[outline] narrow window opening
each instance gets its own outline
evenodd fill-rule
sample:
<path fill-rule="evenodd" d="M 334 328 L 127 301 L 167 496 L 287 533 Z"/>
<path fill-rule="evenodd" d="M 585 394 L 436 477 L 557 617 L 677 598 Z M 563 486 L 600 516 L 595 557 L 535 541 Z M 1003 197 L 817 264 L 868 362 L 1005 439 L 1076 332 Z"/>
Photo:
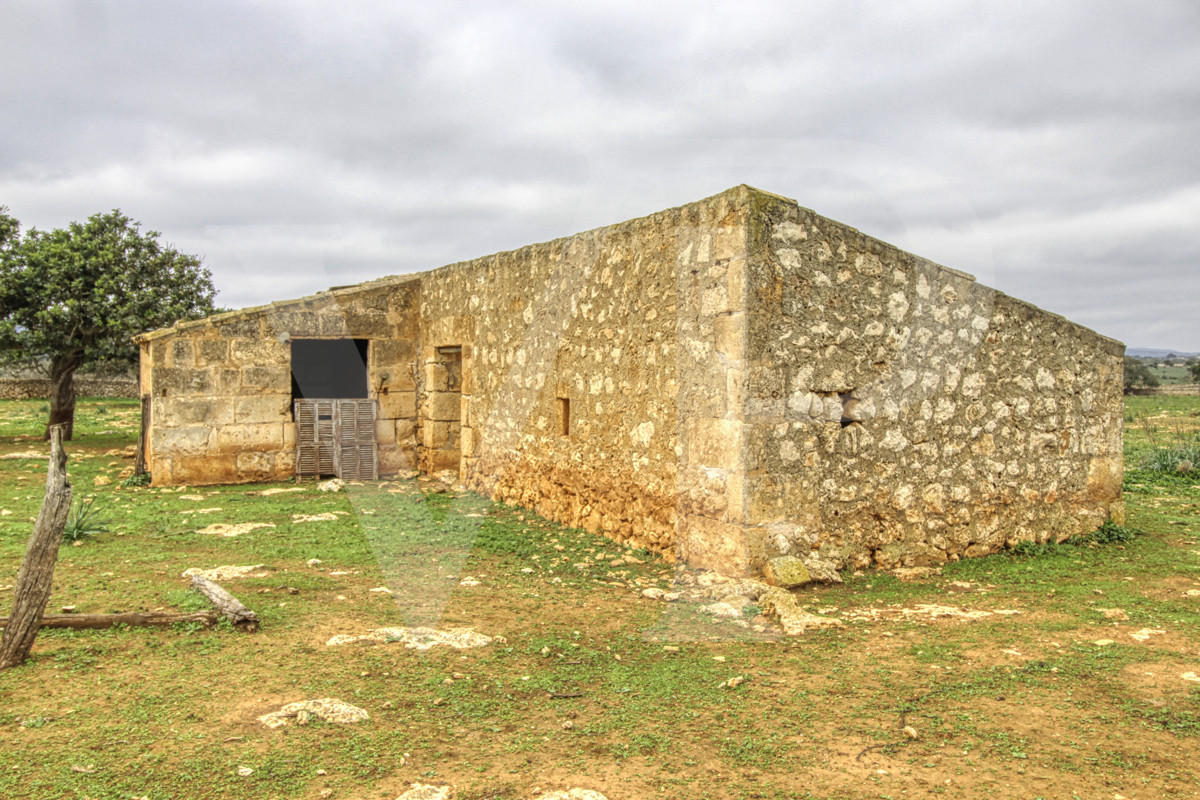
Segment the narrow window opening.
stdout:
<path fill-rule="evenodd" d="M 839 393 L 839 398 L 842 402 L 843 410 L 840 422 L 842 428 L 847 427 L 857 421 L 855 409 L 859 402 L 853 395 L 853 390 L 847 392 Z"/>
<path fill-rule="evenodd" d="M 570 403 L 569 398 L 556 398 L 557 409 L 558 433 L 561 436 L 570 436 Z"/>

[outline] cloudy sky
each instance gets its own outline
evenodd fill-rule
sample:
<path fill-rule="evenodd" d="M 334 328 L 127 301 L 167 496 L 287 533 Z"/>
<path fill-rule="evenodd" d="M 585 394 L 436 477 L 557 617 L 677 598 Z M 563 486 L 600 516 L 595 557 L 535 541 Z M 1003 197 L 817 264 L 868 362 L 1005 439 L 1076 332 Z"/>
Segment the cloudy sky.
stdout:
<path fill-rule="evenodd" d="M 56 227 L 117 206 L 182 250 L 203 255 L 227 307 L 242 307 L 384 275 L 426 269 L 639 216 L 750 183 L 936 261 L 974 273 L 984 282 L 1136 346 L 1200 351 L 1200 9 L 1194 0 L 807 2 L 401 2 L 217 2 L 0 0 L 0 203 L 27 226 Z"/>

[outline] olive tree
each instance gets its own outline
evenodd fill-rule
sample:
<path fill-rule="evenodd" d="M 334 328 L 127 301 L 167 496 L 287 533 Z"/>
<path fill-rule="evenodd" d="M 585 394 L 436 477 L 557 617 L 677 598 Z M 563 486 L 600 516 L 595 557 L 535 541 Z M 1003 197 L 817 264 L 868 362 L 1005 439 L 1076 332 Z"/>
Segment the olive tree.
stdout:
<path fill-rule="evenodd" d="M 180 320 L 198 318 L 213 312 L 214 289 L 210 273 L 196 256 L 184 254 L 159 242 L 159 232 L 140 232 L 140 225 L 117 210 L 92 216 L 85 222 L 46 232 L 33 228 L 21 235 L 18 223 L 0 208 L 0 361 L 26 365 L 45 373 L 51 381 L 50 414 L 45 436 L 52 425 L 64 425 L 65 439 L 71 439 L 75 406 L 73 375 L 83 364 L 98 361 L 136 361 L 137 350 L 130 337 L 142 331 L 168 326 Z"/>

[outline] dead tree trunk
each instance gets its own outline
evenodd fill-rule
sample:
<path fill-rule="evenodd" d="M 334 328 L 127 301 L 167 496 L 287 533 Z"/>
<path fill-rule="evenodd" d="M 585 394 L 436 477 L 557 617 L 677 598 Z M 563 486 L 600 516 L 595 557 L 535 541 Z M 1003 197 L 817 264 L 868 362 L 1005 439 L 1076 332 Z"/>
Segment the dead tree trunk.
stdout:
<path fill-rule="evenodd" d="M 258 624 L 257 615 L 216 583 L 198 575 L 193 575 L 191 580 L 192 585 L 209 599 L 221 614 L 230 619 L 232 623 L 248 632 L 257 631 Z"/>
<path fill-rule="evenodd" d="M 73 384 L 73 376 L 83 361 L 82 354 L 71 353 L 67 355 L 52 357 L 50 364 L 50 394 L 49 401 L 50 415 L 43 439 L 49 439 L 51 429 L 56 426 L 64 428 L 63 437 L 67 442 L 73 438 L 73 426 L 76 402 L 76 397 Z"/>
<path fill-rule="evenodd" d="M 206 610 L 186 613 L 134 612 L 107 614 L 44 614 L 40 621 L 40 628 L 101 629 L 113 627 L 117 625 L 140 626 L 164 626 L 182 622 L 199 622 L 207 626 L 215 625 L 220 616 L 217 611 Z M 0 628 L 8 625 L 8 619 L 0 617 Z"/>
<path fill-rule="evenodd" d="M 151 410 L 151 399 L 149 393 L 141 396 L 141 405 L 140 428 L 134 462 L 134 475 L 142 475 L 147 472 L 145 455 Z"/>
<path fill-rule="evenodd" d="M 51 429 L 51 452 L 49 461 L 45 494 L 14 589 L 14 606 L 0 642 L 0 670 L 15 666 L 24 662 L 33 646 L 52 587 L 54 568 L 71 503 L 71 487 L 66 470 L 66 453 L 63 447 L 63 429 L 56 427 Z"/>

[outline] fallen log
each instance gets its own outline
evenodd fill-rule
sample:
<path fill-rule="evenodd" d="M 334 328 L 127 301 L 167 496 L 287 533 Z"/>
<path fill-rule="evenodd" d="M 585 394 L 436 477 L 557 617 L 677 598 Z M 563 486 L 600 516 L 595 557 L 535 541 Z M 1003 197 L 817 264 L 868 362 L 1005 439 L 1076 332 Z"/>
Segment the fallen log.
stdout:
<path fill-rule="evenodd" d="M 71 505 L 72 491 L 66 468 L 67 455 L 63 447 L 63 427 L 55 425 L 47 429 L 51 444 L 44 498 L 20 568 L 14 590 L 14 598 L 10 619 L 0 640 L 0 670 L 21 665 L 29 655 L 40 627 L 46 604 L 52 591 L 54 570 L 63 533 Z"/>
<path fill-rule="evenodd" d="M 257 631 L 258 623 L 256 614 L 240 602 L 223 588 L 214 582 L 195 574 L 191 579 L 192 586 L 205 595 L 221 614 L 230 620 L 234 626 L 242 629 L 247 632 Z"/>
<path fill-rule="evenodd" d="M 40 628 L 105 629 L 116 625 L 141 626 L 162 626 L 182 622 L 200 622 L 209 626 L 216 624 L 220 617 L 217 611 L 207 610 L 188 613 L 136 612 L 105 614 L 43 614 L 40 623 Z M 8 618 L 0 618 L 0 627 L 5 627 L 9 622 Z"/>

